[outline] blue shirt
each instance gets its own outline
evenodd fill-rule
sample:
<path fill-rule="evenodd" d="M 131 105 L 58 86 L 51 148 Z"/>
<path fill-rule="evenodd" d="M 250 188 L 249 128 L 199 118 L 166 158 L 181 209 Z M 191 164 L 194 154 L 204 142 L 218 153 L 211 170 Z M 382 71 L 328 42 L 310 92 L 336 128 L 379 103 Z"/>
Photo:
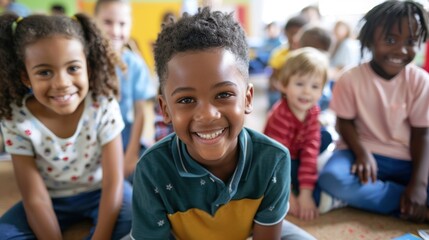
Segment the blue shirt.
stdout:
<path fill-rule="evenodd" d="M 130 137 L 132 124 L 134 121 L 134 102 L 138 101 L 147 100 L 154 97 L 156 94 L 156 90 L 150 76 L 147 66 L 141 57 L 127 49 L 122 52 L 122 60 L 127 66 L 127 70 L 125 73 L 118 69 L 116 70 L 120 83 L 120 98 L 119 105 L 120 103 L 121 114 L 125 124 L 125 128 L 122 132 L 122 137 L 124 149 L 126 149 Z"/>
<path fill-rule="evenodd" d="M 239 155 L 236 168 L 230 180 L 226 183 L 219 179 L 197 162 L 188 154 L 185 144 L 173 133 L 163 139 L 146 151 L 137 165 L 133 188 L 133 224 L 131 234 L 133 239 L 168 239 L 171 232 L 179 239 L 245 239 L 251 235 L 252 227 L 254 222 L 267 226 L 277 224 L 283 220 L 288 210 L 288 204 L 290 185 L 290 157 L 289 152 L 285 147 L 262 134 L 252 130 L 244 128 L 238 136 L 238 145 Z"/>
<path fill-rule="evenodd" d="M 10 12 L 14 12 L 15 13 L 19 16 L 24 17 L 26 17 L 31 14 L 30 10 L 25 6 L 19 3 L 13 2 L 11 2 L 8 6 L 6 10 Z"/>

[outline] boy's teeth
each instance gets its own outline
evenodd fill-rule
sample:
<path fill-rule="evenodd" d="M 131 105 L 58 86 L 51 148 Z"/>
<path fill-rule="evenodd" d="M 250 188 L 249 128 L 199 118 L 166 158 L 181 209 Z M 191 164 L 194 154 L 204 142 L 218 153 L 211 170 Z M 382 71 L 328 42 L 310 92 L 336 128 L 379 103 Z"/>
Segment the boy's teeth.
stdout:
<path fill-rule="evenodd" d="M 223 131 L 225 129 L 220 129 L 222 130 L 219 130 L 215 132 L 207 134 L 197 133 L 196 134 L 200 137 L 204 139 L 213 139 L 220 135 Z"/>

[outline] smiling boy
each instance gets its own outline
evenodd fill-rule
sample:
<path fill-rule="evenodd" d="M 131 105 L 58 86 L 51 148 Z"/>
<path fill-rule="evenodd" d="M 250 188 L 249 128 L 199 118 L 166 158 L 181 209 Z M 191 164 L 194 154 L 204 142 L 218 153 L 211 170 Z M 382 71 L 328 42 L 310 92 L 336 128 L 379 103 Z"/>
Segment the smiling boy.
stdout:
<path fill-rule="evenodd" d="M 252 111 L 253 87 L 248 81 L 248 55 L 245 34 L 232 15 L 219 12 L 212 12 L 207 7 L 192 16 L 183 16 L 178 22 L 167 25 L 159 35 L 155 47 L 155 61 L 161 89 L 159 100 L 165 122 L 172 124 L 175 132 L 148 149 L 138 163 L 134 180 L 133 199 L 133 225 L 131 235 L 132 239 L 167 239 L 172 235 L 178 239 L 244 239 L 252 235 L 254 239 L 279 239 L 282 235 L 282 226 L 289 207 L 288 203 L 290 180 L 290 155 L 286 148 L 257 132 L 243 127 L 245 116 Z M 292 239 L 314 239 L 295 226 L 290 224 L 286 230 Z"/>

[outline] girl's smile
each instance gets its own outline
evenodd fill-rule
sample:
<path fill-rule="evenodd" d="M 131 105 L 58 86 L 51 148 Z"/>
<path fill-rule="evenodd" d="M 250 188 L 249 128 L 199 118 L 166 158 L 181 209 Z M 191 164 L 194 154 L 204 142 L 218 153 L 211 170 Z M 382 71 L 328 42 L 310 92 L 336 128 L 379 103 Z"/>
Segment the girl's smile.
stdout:
<path fill-rule="evenodd" d="M 397 75 L 403 68 L 413 60 L 418 49 L 418 31 L 419 27 L 415 19 L 409 19 L 405 17 L 398 23 L 394 24 L 390 30 L 386 33 L 384 32 L 382 27 L 380 26 L 375 29 L 373 44 L 371 48 L 373 56 L 371 66 L 376 73 L 385 79 L 390 79 Z"/>
<path fill-rule="evenodd" d="M 86 61 L 82 43 L 78 40 L 73 38 L 71 39 L 61 36 L 57 36 L 47 37 L 27 46 L 25 50 L 25 64 L 27 71 L 27 75 L 22 82 L 31 88 L 33 93 L 39 104 L 43 105 L 46 112 L 52 114 L 65 115 L 74 113 L 83 101 L 87 94 L 89 89 L 88 76 Z"/>

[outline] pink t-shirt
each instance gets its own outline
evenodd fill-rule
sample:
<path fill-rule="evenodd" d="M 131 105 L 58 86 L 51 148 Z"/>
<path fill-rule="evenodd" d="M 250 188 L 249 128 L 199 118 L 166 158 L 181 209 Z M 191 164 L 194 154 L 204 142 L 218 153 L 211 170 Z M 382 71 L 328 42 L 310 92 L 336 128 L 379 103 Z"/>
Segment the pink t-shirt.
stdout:
<path fill-rule="evenodd" d="M 345 119 L 353 119 L 361 141 L 365 147 L 373 153 L 404 160 L 411 160 L 409 145 L 411 127 L 429 127 L 429 74 L 425 71 L 413 64 L 409 64 L 396 76 L 390 80 L 386 80 L 380 77 L 373 71 L 368 63 L 364 63 L 344 73 L 337 82 L 334 87 L 330 108 L 335 112 L 338 117 Z M 338 148 L 347 148 L 344 142 L 340 140 L 338 144 Z"/>

